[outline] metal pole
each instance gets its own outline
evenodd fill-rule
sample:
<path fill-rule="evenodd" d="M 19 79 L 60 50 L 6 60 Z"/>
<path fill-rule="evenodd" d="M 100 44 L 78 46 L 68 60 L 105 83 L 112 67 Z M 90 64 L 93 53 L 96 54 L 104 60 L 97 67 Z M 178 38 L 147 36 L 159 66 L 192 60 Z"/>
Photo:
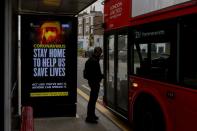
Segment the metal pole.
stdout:
<path fill-rule="evenodd" d="M 18 114 L 21 115 L 21 17 L 22 16 L 18 15 Z"/>
<path fill-rule="evenodd" d="M 12 83 L 11 78 L 12 56 L 12 5 L 11 7 L 12 1 L 10 0 L 6 0 L 5 3 L 5 24 L 4 28 L 5 32 L 4 31 L 5 37 L 5 46 L 4 50 L 5 52 L 4 57 L 5 55 L 4 68 L 4 87 L 4 131 L 11 131 L 11 91 Z"/>

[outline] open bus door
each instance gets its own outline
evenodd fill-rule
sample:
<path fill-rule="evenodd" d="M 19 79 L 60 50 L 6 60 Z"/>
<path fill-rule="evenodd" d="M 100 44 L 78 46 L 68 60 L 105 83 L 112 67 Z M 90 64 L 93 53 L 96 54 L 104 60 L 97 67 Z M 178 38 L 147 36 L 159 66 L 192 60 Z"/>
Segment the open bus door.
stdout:
<path fill-rule="evenodd" d="M 104 45 L 107 50 L 105 52 L 107 57 L 105 58 L 106 63 L 105 64 L 106 68 L 105 72 L 106 80 L 106 85 L 104 98 L 105 102 L 107 105 L 112 111 L 119 112 L 118 114 L 126 118 L 128 109 L 128 76 L 127 61 L 128 37 L 128 33 L 125 31 L 119 31 L 121 32 L 112 33 L 108 33 L 110 34 L 105 37 L 105 45 Z"/>

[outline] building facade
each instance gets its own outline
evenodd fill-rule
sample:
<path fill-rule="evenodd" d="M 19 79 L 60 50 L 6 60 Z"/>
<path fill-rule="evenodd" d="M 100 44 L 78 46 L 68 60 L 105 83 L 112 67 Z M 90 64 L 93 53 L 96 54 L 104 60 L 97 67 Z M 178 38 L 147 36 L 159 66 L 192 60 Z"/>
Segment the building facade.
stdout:
<path fill-rule="evenodd" d="M 78 15 L 78 48 L 82 49 L 86 51 L 88 51 L 92 49 L 97 46 L 103 47 L 103 30 L 102 26 L 103 22 L 103 13 L 100 11 L 96 11 L 92 10 L 94 11 L 90 11 L 90 13 L 85 12 L 81 14 Z"/>

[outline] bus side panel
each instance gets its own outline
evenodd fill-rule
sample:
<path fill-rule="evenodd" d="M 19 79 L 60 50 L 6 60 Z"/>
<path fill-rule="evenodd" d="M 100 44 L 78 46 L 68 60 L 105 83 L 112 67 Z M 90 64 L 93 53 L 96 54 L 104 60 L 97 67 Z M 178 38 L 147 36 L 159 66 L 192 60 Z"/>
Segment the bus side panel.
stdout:
<path fill-rule="evenodd" d="M 171 101 L 173 101 L 173 105 L 172 105 L 174 110 L 175 120 L 175 126 L 176 124 L 175 130 L 178 131 L 197 131 L 197 125 L 196 127 L 197 117 L 197 103 L 196 105 L 197 99 L 197 92 L 196 90 L 180 88 L 177 88 L 173 90 L 174 94 L 174 100 Z"/>
<path fill-rule="evenodd" d="M 171 131 L 173 128 L 173 131 L 187 131 L 185 130 L 192 131 L 196 131 L 197 129 L 196 123 L 197 119 L 197 106 L 195 103 L 197 100 L 197 92 L 196 90 L 188 89 L 169 84 L 158 82 L 151 80 L 144 79 L 142 78 L 132 77 L 132 79 L 133 83 L 137 83 L 139 87 L 132 88 L 134 87 L 129 87 L 134 89 L 130 89 L 130 98 L 131 98 L 130 102 L 132 101 L 134 102 L 136 97 L 141 93 L 144 92 L 152 95 L 159 103 L 159 104 L 164 112 L 164 114 L 167 124 L 167 131 Z M 131 114 L 132 112 L 132 107 L 130 107 L 131 109 Z"/>
<path fill-rule="evenodd" d="M 174 6 L 163 9 L 156 11 L 154 11 L 150 13 L 138 16 L 130 18 L 131 24 L 129 25 L 133 26 L 147 23 L 154 22 L 158 21 L 163 20 L 174 18 L 181 16 L 192 14 L 193 14 L 197 13 L 197 2 L 195 1 L 191 1 L 189 2 L 188 2 Z"/>
<path fill-rule="evenodd" d="M 147 94 L 153 97 L 158 104 L 160 105 L 162 113 L 163 113 L 164 117 L 166 123 L 167 131 L 174 131 L 174 126 L 173 128 L 174 123 L 173 122 L 174 116 L 173 114 L 172 103 L 166 100 L 164 92 L 167 91 L 167 88 L 160 84 L 156 85 L 155 83 L 151 82 L 149 82 L 150 80 L 145 79 L 137 77 L 132 76 L 131 78 L 130 76 L 130 81 L 138 85 L 137 87 L 132 87 L 134 86 L 130 84 L 129 87 L 129 119 L 131 123 L 133 119 L 133 113 L 136 113 L 134 112 L 133 111 L 135 102 L 139 95 L 140 96 L 143 92 L 143 94 Z"/>
<path fill-rule="evenodd" d="M 131 11 L 131 6 L 130 2 L 132 1 L 128 0 L 108 0 L 105 2 L 104 9 L 104 15 L 105 27 L 105 31 L 111 30 L 112 29 L 116 29 L 121 27 L 125 27 L 129 25 L 130 21 Z"/>

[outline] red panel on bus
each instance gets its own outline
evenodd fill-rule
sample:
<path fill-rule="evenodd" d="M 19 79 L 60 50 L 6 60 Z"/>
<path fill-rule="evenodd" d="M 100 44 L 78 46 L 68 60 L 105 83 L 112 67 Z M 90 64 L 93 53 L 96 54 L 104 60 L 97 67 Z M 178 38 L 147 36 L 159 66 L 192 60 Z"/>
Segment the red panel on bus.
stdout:
<path fill-rule="evenodd" d="M 179 4 L 177 4 L 156 10 L 152 11 L 146 12 L 144 14 L 140 12 L 135 14 L 132 9 L 132 4 L 134 4 L 132 0 L 106 0 L 104 7 L 104 15 L 105 27 L 105 31 L 107 31 L 119 28 L 131 26 L 134 26 L 151 22 L 153 22 L 168 19 L 177 17 L 185 15 L 197 13 L 197 1 L 195 0 L 184 0 L 187 1 Z M 142 4 L 143 5 L 142 3 L 138 3 L 138 4 Z M 139 7 L 140 9 L 140 5 L 138 5 Z M 134 15 L 133 17 L 131 16 Z"/>
<path fill-rule="evenodd" d="M 130 22 L 131 11 L 131 7 L 130 0 L 108 0 L 105 2 L 104 11 L 104 15 L 105 27 L 105 31 L 118 28 L 128 26 Z"/>

